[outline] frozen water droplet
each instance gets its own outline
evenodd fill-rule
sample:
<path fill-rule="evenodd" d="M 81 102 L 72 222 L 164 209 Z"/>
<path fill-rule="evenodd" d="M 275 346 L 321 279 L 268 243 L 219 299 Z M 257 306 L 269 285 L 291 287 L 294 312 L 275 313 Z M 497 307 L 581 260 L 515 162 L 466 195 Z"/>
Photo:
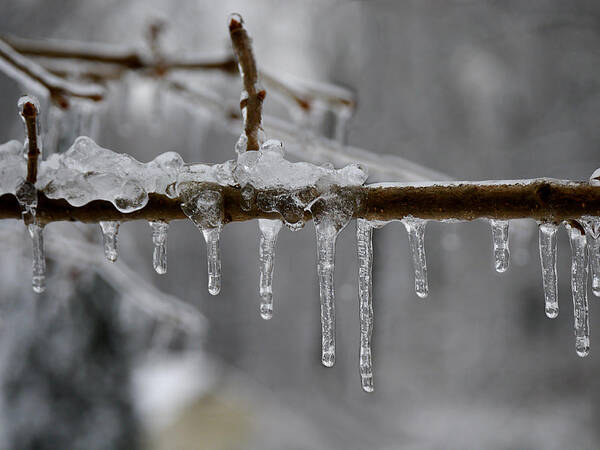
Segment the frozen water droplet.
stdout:
<path fill-rule="evenodd" d="M 372 284 L 372 262 L 373 258 L 372 237 L 373 228 L 369 221 L 362 219 L 357 219 L 357 249 L 359 264 L 359 311 L 360 333 L 359 368 L 362 388 L 367 392 L 373 392 L 373 380 L 371 342 L 373 325 Z"/>
<path fill-rule="evenodd" d="M 600 297 L 600 217 L 593 217 L 585 216 L 580 221 L 584 227 L 586 232 L 588 248 L 589 260 L 592 276 L 592 292 L 596 297 Z"/>
<path fill-rule="evenodd" d="M 149 224 L 152 230 L 152 239 L 154 247 L 153 250 L 153 267 L 158 274 L 163 274 L 167 273 L 167 234 L 169 226 L 168 222 L 160 221 L 149 221 Z"/>
<path fill-rule="evenodd" d="M 588 355 L 590 346 L 587 289 L 587 276 L 588 270 L 586 252 L 586 235 L 576 226 L 566 223 L 566 227 L 568 232 L 571 246 L 572 257 L 571 274 L 571 284 L 573 300 L 574 316 L 574 326 L 576 341 L 576 351 L 579 356 L 584 357 Z"/>
<path fill-rule="evenodd" d="M 545 313 L 550 318 L 556 318 L 559 312 L 558 297 L 557 292 L 558 288 L 556 263 L 557 257 L 557 245 L 556 234 L 558 227 L 555 223 L 543 223 L 539 225 L 539 246 L 545 302 Z"/>
<path fill-rule="evenodd" d="M 508 246 L 509 238 L 509 220 L 501 220 L 491 219 L 490 223 L 492 231 L 494 254 L 495 268 L 497 272 L 501 273 L 507 271 L 509 264 L 509 250 Z"/>
<path fill-rule="evenodd" d="M 247 140 L 248 142 L 247 136 L 243 133 L 242 133 L 236 142 L 235 146 L 234 147 L 235 150 L 238 155 L 243 153 L 247 151 Z"/>
<path fill-rule="evenodd" d="M 207 245 L 208 281 L 208 290 L 211 295 L 218 295 L 221 289 L 221 263 L 219 243 L 221 230 L 223 225 L 223 200 L 220 192 L 212 190 L 202 190 L 198 193 L 186 194 L 186 198 L 181 205 L 183 211 L 202 232 Z"/>
<path fill-rule="evenodd" d="M 39 294 L 45 291 L 46 286 L 45 281 L 46 264 L 43 237 L 43 227 L 35 222 L 28 225 L 28 229 L 32 242 L 33 255 L 32 268 L 32 285 L 34 292 Z"/>
<path fill-rule="evenodd" d="M 17 106 L 20 114 L 24 121 L 24 113 L 25 105 L 29 103 L 35 108 L 35 113 L 40 115 L 41 111 L 41 106 L 39 101 L 37 97 L 29 95 L 24 95 L 19 98 Z"/>
<path fill-rule="evenodd" d="M 254 204 L 256 194 L 256 190 L 254 188 L 251 184 L 246 184 L 248 185 L 243 186 L 240 193 L 241 197 L 241 202 L 240 206 L 243 211 L 247 211 L 251 210 Z"/>
<path fill-rule="evenodd" d="M 241 24 L 244 24 L 244 21 L 242 17 L 239 13 L 230 13 L 228 17 L 227 23 L 229 26 L 229 24 L 233 19 Z"/>
<path fill-rule="evenodd" d="M 111 262 L 115 262 L 117 260 L 118 256 L 117 238 L 120 222 L 116 221 L 100 221 L 99 224 L 101 228 L 103 239 L 103 244 L 105 257 Z"/>
<path fill-rule="evenodd" d="M 260 306 L 260 314 L 263 319 L 268 320 L 272 318 L 273 310 L 273 300 L 272 285 L 274 265 L 274 253 L 278 234 L 282 226 L 282 222 L 279 220 L 259 219 L 259 257 L 260 271 L 259 284 Z"/>
<path fill-rule="evenodd" d="M 330 194 L 316 200 L 310 207 L 314 220 L 317 242 L 317 267 L 319 283 L 321 310 L 322 354 L 322 363 L 329 368 L 335 364 L 335 329 L 334 276 L 335 248 L 337 236 L 352 218 L 354 207 L 353 199 L 341 194 Z"/>
<path fill-rule="evenodd" d="M 428 285 L 426 259 L 424 243 L 424 236 L 426 224 L 426 220 L 410 217 L 405 217 L 402 221 L 407 231 L 411 250 L 415 274 L 415 293 L 421 298 L 427 297 L 428 293 Z"/>

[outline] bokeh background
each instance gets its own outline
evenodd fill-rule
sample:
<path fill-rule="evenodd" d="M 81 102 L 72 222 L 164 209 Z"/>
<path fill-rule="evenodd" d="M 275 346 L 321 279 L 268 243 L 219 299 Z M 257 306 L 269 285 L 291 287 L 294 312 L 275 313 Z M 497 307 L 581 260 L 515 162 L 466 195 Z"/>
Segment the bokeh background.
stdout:
<path fill-rule="evenodd" d="M 374 295 L 375 318 L 374 345 L 375 393 L 361 392 L 358 371 L 358 313 L 355 226 L 352 222 L 338 239 L 336 272 L 338 350 L 334 369 L 320 365 L 320 331 L 315 239 L 312 223 L 296 234 L 281 230 L 276 253 L 274 318 L 264 322 L 258 314 L 257 224 L 240 222 L 226 226 L 222 234 L 223 290 L 217 298 L 206 291 L 205 249 L 201 233 L 186 221 L 172 223 L 169 234 L 169 274 L 158 277 L 151 267 L 151 233 L 147 223 L 127 223 L 121 226 L 119 266 L 137 273 L 117 284 L 115 274 L 76 258 L 70 262 L 69 251 L 49 251 L 48 292 L 38 297 L 30 289 L 30 244 L 21 224 L 2 223 L 0 354 L 2 448 L 299 449 L 593 449 L 599 446 L 600 356 L 595 345 L 598 301 L 590 295 L 591 354 L 583 360 L 575 354 L 570 286 L 570 250 L 565 232 L 560 231 L 558 264 L 561 315 L 553 321 L 545 317 L 535 222 L 524 220 L 511 227 L 511 269 L 500 275 L 493 270 L 489 224 L 482 221 L 460 224 L 429 223 L 426 238 L 431 293 L 426 301 L 416 298 L 407 239 L 403 226 L 395 222 L 375 232 Z M 231 11 L 243 14 L 259 64 L 273 72 L 345 86 L 357 93 L 358 106 L 348 128 L 347 143 L 377 154 L 395 154 L 457 179 L 473 180 L 547 177 L 586 180 L 598 165 L 600 90 L 600 6 L 597 2 L 393 1 L 127 1 L 3 0 L 0 33 L 39 39 L 54 38 L 144 48 L 148 24 L 158 17 L 167 23 L 162 42 L 169 54 L 226 54 L 230 49 L 226 20 Z M 176 150 L 188 161 L 218 162 L 233 158 L 236 136 L 208 113 L 180 107 L 168 94 L 158 94 L 151 82 L 134 76 L 115 86 L 99 114 L 98 144 L 146 161 L 167 150 Z M 131 299 L 138 292 L 142 302 L 172 296 L 192 306 L 203 315 L 201 331 L 186 333 L 140 309 Z M 0 73 L 0 142 L 24 138 L 15 105 L 24 88 L 17 82 Z M 100 232 L 96 225 L 51 224 L 46 231 L 46 242 L 63 237 L 86 240 L 101 258 Z M 195 81 L 237 100 L 241 84 L 236 78 L 202 77 Z M 286 119 L 286 109 L 267 96 L 266 112 Z M 325 121 L 320 130 L 326 136 L 331 128 Z"/>

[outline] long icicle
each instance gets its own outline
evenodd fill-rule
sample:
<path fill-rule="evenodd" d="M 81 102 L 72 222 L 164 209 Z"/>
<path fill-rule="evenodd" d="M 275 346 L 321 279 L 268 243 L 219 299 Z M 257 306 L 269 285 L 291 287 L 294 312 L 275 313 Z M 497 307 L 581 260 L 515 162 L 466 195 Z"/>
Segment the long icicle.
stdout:
<path fill-rule="evenodd" d="M 570 240 L 572 255 L 571 278 L 571 284 L 573 300 L 574 316 L 574 326 L 576 341 L 576 351 L 579 356 L 584 357 L 588 355 L 590 346 L 587 289 L 587 278 L 588 270 L 586 254 L 586 235 L 576 226 L 566 224 Z"/>
<path fill-rule="evenodd" d="M 558 225 L 551 223 L 543 223 L 539 225 L 539 247 L 542 275 L 545 304 L 545 312 L 548 318 L 556 318 L 559 312 L 557 272 L 556 264 L 557 258 L 557 241 L 556 236 Z"/>
<path fill-rule="evenodd" d="M 372 267 L 373 257 L 372 238 L 373 228 L 370 222 L 364 219 L 357 219 L 357 249 L 359 265 L 359 311 L 360 333 L 359 367 L 362 389 L 367 392 L 373 392 L 374 388 L 373 380 L 372 357 L 371 349 L 373 325 L 372 284 Z"/>
<path fill-rule="evenodd" d="M 259 229 L 259 263 L 260 267 L 259 284 L 260 306 L 260 314 L 263 319 L 268 320 L 272 318 L 273 312 L 273 291 L 272 287 L 274 264 L 274 259 L 275 247 L 279 231 L 283 225 L 280 220 L 258 219 Z"/>
<path fill-rule="evenodd" d="M 600 217 L 592 217 L 586 216 L 581 219 L 580 222 L 585 228 L 587 239 L 589 260 L 589 264 L 592 276 L 592 291 L 595 297 L 600 297 Z"/>
<path fill-rule="evenodd" d="M 420 298 L 424 298 L 428 296 L 428 284 L 426 258 L 424 243 L 424 236 L 426 224 L 426 220 L 410 217 L 406 217 L 402 221 L 407 231 L 411 250 L 415 276 L 415 292 Z"/>
<path fill-rule="evenodd" d="M 501 273 L 507 271 L 509 264 L 509 220 L 501 220 L 491 219 L 490 223 L 492 231 L 494 254 L 495 268 L 497 272 Z"/>
<path fill-rule="evenodd" d="M 35 222 L 28 225 L 28 229 L 32 242 L 33 255 L 32 268 L 32 287 L 34 291 L 39 294 L 45 291 L 46 287 L 46 266 L 43 236 L 43 228 L 44 227 Z"/>
<path fill-rule="evenodd" d="M 121 222 L 115 221 L 100 221 L 99 224 L 102 232 L 104 252 L 106 258 L 111 262 L 116 262 L 118 256 L 118 252 L 117 239 L 120 223 Z"/>
<path fill-rule="evenodd" d="M 169 226 L 169 223 L 164 221 L 149 221 L 149 225 L 152 230 L 153 252 L 153 267 L 158 274 L 163 274 L 167 273 L 167 234 Z"/>
<path fill-rule="evenodd" d="M 330 368 L 335 362 L 335 314 L 334 291 L 334 272 L 335 246 L 338 233 L 333 225 L 328 221 L 324 221 L 319 224 L 315 224 L 317 243 L 318 264 L 317 265 L 320 293 L 322 336 L 322 364 Z"/>

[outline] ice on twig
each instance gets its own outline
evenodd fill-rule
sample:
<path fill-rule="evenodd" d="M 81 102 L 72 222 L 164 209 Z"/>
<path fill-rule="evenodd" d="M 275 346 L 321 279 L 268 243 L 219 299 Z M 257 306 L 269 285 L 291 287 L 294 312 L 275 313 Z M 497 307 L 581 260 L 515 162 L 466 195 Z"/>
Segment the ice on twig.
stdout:
<path fill-rule="evenodd" d="M 115 221 L 100 221 L 99 224 L 101 229 L 103 240 L 103 245 L 105 257 L 111 262 L 115 262 L 118 257 L 118 252 L 117 239 L 120 223 L 121 222 Z"/>
<path fill-rule="evenodd" d="M 153 252 L 153 267 L 158 274 L 163 274 L 167 273 L 167 235 L 169 226 L 169 222 L 160 221 L 149 221 L 149 224 L 152 230 Z"/>
<path fill-rule="evenodd" d="M 421 298 L 427 297 L 428 293 L 428 287 L 427 270 L 424 240 L 425 229 L 427 221 L 422 219 L 411 217 L 405 217 L 402 222 L 407 230 L 414 268 L 415 278 L 415 293 Z"/>
<path fill-rule="evenodd" d="M 274 256 L 276 243 L 278 234 L 282 226 L 282 222 L 279 220 L 259 219 L 259 263 L 260 267 L 259 284 L 260 306 L 260 314 L 263 319 L 268 320 L 272 318 L 273 312 L 273 291 L 272 286 L 274 266 Z"/>
<path fill-rule="evenodd" d="M 587 278 L 588 270 L 586 250 L 586 235 L 577 226 L 566 223 L 566 227 L 569 235 L 572 255 L 571 276 L 571 284 L 573 300 L 574 316 L 574 326 L 576 341 L 576 351 L 579 356 L 584 357 L 588 355 L 590 346 L 589 333 L 588 301 L 587 296 Z"/>
<path fill-rule="evenodd" d="M 556 233 L 559 225 L 552 223 L 543 223 L 539 225 L 539 247 L 542 275 L 543 286 L 545 302 L 545 312 L 548 318 L 556 318 L 559 312 L 557 272 L 556 264 L 557 258 L 557 244 Z"/>
<path fill-rule="evenodd" d="M 221 262 L 219 245 L 220 235 L 223 225 L 223 201 L 221 192 L 213 190 L 201 190 L 197 192 L 193 189 L 185 192 L 181 207 L 183 211 L 202 232 L 207 245 L 208 281 L 208 290 L 210 294 L 215 295 L 219 294 L 221 287 Z"/>
<path fill-rule="evenodd" d="M 490 222 L 492 233 L 495 270 L 500 273 L 507 271 L 509 264 L 509 250 L 508 246 L 509 240 L 509 220 L 503 220 L 491 219 Z"/>

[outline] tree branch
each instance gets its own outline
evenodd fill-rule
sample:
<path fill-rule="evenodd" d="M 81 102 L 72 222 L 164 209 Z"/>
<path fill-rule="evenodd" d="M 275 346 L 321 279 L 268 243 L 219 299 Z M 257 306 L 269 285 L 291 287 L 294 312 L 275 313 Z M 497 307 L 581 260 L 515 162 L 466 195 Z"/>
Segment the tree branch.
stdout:
<path fill-rule="evenodd" d="M 259 150 L 260 146 L 258 136 L 259 129 L 261 129 L 262 115 L 262 103 L 266 95 L 266 90 L 258 88 L 258 74 L 252 48 L 251 41 L 246 31 L 243 26 L 243 21 L 240 16 L 236 15 L 230 19 L 229 30 L 233 49 L 237 59 L 245 93 L 247 95 L 240 101 L 240 110 L 245 111 L 244 118 L 244 128 L 247 139 L 247 150 Z"/>
<path fill-rule="evenodd" d="M 423 186 L 376 186 L 337 188 L 339 192 L 361 198 L 361 206 L 353 216 L 382 221 L 397 220 L 410 216 L 432 220 L 451 220 L 468 221 L 481 218 L 511 219 L 526 218 L 548 222 L 559 222 L 578 219 L 584 216 L 600 216 L 600 188 L 584 182 L 568 182 L 550 179 L 519 180 L 513 184 L 458 183 Z M 84 222 L 146 220 L 166 220 L 187 219 L 180 207 L 180 201 L 151 193 L 148 204 L 142 209 L 129 213 L 121 213 L 109 202 L 97 200 L 77 208 L 60 199 L 53 200 L 40 193 L 37 210 L 37 219 L 44 224 L 57 221 L 77 221 Z M 260 211 L 255 203 L 248 212 L 241 208 L 242 200 L 240 188 L 205 183 L 204 188 L 222 191 L 224 202 L 224 223 L 243 221 L 261 218 L 281 218 L 277 213 Z M 0 219 L 21 219 L 21 210 L 14 196 L 8 194 L 0 197 Z M 281 190 L 258 191 L 268 197 L 293 194 L 289 191 Z M 308 203 L 320 193 L 315 189 L 306 191 L 305 199 Z M 304 220 L 311 220 L 310 213 L 304 212 Z"/>
<path fill-rule="evenodd" d="M 34 185 L 37 179 L 38 159 L 40 153 L 37 140 L 37 118 L 38 112 L 36 106 L 30 102 L 26 102 L 23 106 L 22 113 L 21 113 L 25 121 L 27 132 L 28 147 L 27 162 L 27 170 L 26 181 Z"/>

